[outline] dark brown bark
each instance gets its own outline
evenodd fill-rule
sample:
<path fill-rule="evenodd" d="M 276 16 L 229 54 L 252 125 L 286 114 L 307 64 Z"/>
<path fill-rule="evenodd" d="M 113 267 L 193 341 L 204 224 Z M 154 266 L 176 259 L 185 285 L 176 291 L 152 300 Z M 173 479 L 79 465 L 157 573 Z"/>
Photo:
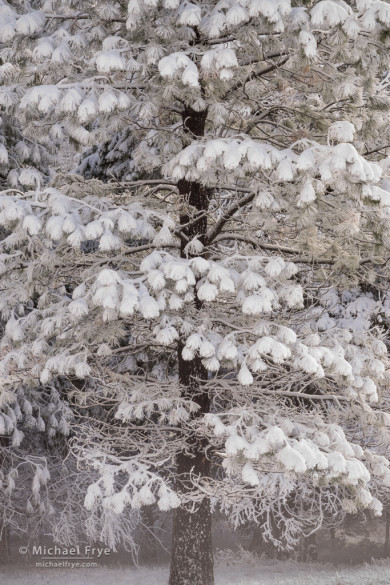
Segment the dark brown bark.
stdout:
<path fill-rule="evenodd" d="M 0 514 L 0 565 L 8 562 L 10 558 L 10 554 L 9 529 L 8 525 L 4 523 L 4 518 L 3 519 Z M 5 460 L 5 448 L 11 444 L 11 438 L 8 436 L 0 435 L 0 469 L 3 468 Z"/>
<path fill-rule="evenodd" d="M 211 514 L 209 498 L 205 497 L 197 505 L 194 511 L 191 506 L 184 504 L 175 511 L 173 526 L 172 555 L 169 585 L 214 585 L 211 527 Z M 182 180 L 178 184 L 183 206 L 180 220 L 183 236 L 180 256 L 185 257 L 184 249 L 187 242 L 196 236 L 203 243 L 207 232 L 207 212 L 209 201 L 209 191 L 199 183 Z M 178 455 L 176 463 L 176 489 L 179 496 L 186 496 L 191 489 L 191 477 L 200 480 L 210 475 L 210 462 L 206 455 L 206 442 L 195 435 L 186 437 L 182 452 Z M 182 388 L 182 395 L 200 406 L 195 416 L 199 417 L 210 411 L 210 400 L 208 392 L 202 382 L 207 380 L 208 374 L 197 355 L 192 361 L 184 361 L 181 356 L 183 345 L 180 341 L 178 348 L 179 381 Z M 185 132 L 196 137 L 203 136 L 207 112 L 196 112 L 188 107 L 183 114 L 183 125 Z M 195 299 L 195 307 L 198 311 L 202 304 Z"/>
<path fill-rule="evenodd" d="M 189 507 L 183 506 L 175 511 L 173 526 L 173 536 L 171 566 L 169 585 L 213 585 L 214 581 L 211 530 L 211 518 L 210 503 L 208 498 L 204 498 L 194 511 L 190 511 Z M 199 449 L 193 457 L 183 453 L 178 457 L 177 470 L 179 477 L 178 486 L 182 494 L 189 488 L 186 479 L 190 473 L 203 477 L 209 475 L 210 463 Z"/>
<path fill-rule="evenodd" d="M 183 505 L 175 511 L 173 526 L 172 557 L 169 585 L 214 585 L 211 527 L 211 513 L 209 499 L 205 497 L 197 506 L 194 512 L 190 506 Z M 210 462 L 206 455 L 206 443 L 194 435 L 186 439 L 185 450 L 177 457 L 176 482 L 176 491 L 184 497 L 191 489 L 191 477 L 198 479 L 210 476 Z M 182 359 L 181 354 L 183 347 L 180 343 L 178 348 L 179 362 L 179 378 L 183 388 L 183 395 L 190 398 L 200 406 L 196 416 L 200 416 L 210 410 L 210 399 L 208 393 L 202 387 L 201 380 L 207 380 L 207 372 L 203 366 L 199 357 L 189 362 Z"/>
<path fill-rule="evenodd" d="M 385 516 L 385 533 L 384 552 L 384 556 L 389 558 L 390 554 L 390 515 L 389 511 L 386 511 Z"/>
<path fill-rule="evenodd" d="M 8 526 L 2 526 L 2 522 L 0 519 L 0 565 L 6 564 L 10 559 L 10 552 L 9 531 Z"/>

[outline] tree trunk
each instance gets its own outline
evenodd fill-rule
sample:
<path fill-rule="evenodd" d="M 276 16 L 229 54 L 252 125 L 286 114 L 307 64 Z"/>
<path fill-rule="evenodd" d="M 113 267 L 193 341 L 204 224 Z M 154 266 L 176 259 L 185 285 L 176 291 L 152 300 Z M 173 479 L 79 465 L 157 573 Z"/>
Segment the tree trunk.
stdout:
<path fill-rule="evenodd" d="M 305 537 L 301 540 L 299 561 L 303 562 L 312 562 L 317 561 L 318 557 L 317 537 L 315 533 L 307 537 Z"/>
<path fill-rule="evenodd" d="M 10 559 L 10 552 L 9 533 L 8 526 L 2 526 L 0 521 L 0 565 L 6 564 Z"/>
<path fill-rule="evenodd" d="M 209 498 L 205 497 L 196 502 L 194 511 L 191 503 L 184 502 L 175 512 L 173 527 L 172 554 L 169 585 L 214 585 L 211 525 L 211 514 Z M 182 226 L 181 257 L 187 256 L 184 249 L 187 243 L 196 236 L 203 243 L 207 232 L 207 216 L 204 212 L 208 210 L 209 191 L 199 183 L 183 180 L 178 182 L 179 191 L 183 205 L 180 220 Z M 206 442 L 195 435 L 186 438 L 182 451 L 177 458 L 176 481 L 176 490 L 181 498 L 191 500 L 191 476 L 200 482 L 210 476 L 210 462 L 206 455 Z M 201 417 L 210 410 L 210 397 L 202 382 L 208 380 L 208 372 L 204 367 L 199 356 L 190 361 L 183 361 L 182 356 L 183 345 L 180 341 L 178 348 L 179 381 L 182 389 L 182 396 L 198 404 L 199 409 L 194 416 Z M 197 112 L 187 107 L 183 114 L 183 124 L 185 132 L 195 137 L 203 136 L 207 111 Z M 195 295 L 195 309 L 200 310 L 202 305 Z"/>
<path fill-rule="evenodd" d="M 1 511 L 0 513 L 0 565 L 4 564 L 10 560 L 10 551 L 9 532 L 9 528 L 7 524 L 5 524 L 4 518 L 1 518 Z M 0 435 L 0 469 L 4 466 L 5 458 L 5 447 L 9 447 L 11 441 L 10 436 Z"/>
<path fill-rule="evenodd" d="M 200 503 L 196 503 L 195 510 L 190 510 L 192 504 L 184 504 L 175 511 L 173 526 L 172 557 L 169 585 L 214 585 L 211 525 L 211 514 L 209 498 L 204 497 Z M 187 438 L 186 450 L 179 454 L 177 460 L 176 479 L 176 489 L 180 496 L 185 498 L 191 490 L 191 476 L 199 481 L 210 476 L 210 462 L 205 453 L 206 443 L 201 439 L 194 436 Z M 190 398 L 200 406 L 196 416 L 200 416 L 210 410 L 210 401 L 208 393 L 203 390 L 200 380 L 207 380 L 207 373 L 198 356 L 190 362 L 185 361 L 181 358 L 182 344 L 179 344 L 178 352 L 179 358 L 179 378 L 184 388 L 183 395 Z"/>
<path fill-rule="evenodd" d="M 386 557 L 390 556 L 390 515 L 389 511 L 386 511 L 385 516 L 385 533 L 384 552 L 384 556 Z"/>
<path fill-rule="evenodd" d="M 276 559 L 281 560 L 286 558 L 286 554 L 271 541 L 269 540 L 265 540 L 263 536 L 263 530 L 261 525 L 255 525 L 252 532 L 252 538 L 251 542 L 249 546 L 249 550 L 259 557 L 264 557 L 268 559 Z M 275 523 L 273 532 L 276 537 L 278 529 Z"/>
<path fill-rule="evenodd" d="M 176 510 L 173 525 L 173 540 L 171 566 L 169 585 L 214 585 L 211 527 L 211 518 L 210 503 L 208 499 L 204 498 L 194 511 L 190 511 L 185 505 Z M 196 462 L 187 456 L 181 455 L 177 470 L 187 469 L 190 465 L 195 473 Z M 209 463 L 205 458 L 204 462 L 199 461 L 201 466 L 207 467 Z"/>

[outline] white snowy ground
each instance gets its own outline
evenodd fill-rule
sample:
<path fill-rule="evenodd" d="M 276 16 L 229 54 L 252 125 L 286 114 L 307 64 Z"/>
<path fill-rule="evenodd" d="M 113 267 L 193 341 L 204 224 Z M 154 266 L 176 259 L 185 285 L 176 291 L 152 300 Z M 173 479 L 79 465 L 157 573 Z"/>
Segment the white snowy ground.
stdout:
<path fill-rule="evenodd" d="M 374 565 L 351 568 L 336 568 L 330 565 L 304 565 L 293 562 L 271 561 L 260 560 L 254 564 L 238 564 L 216 567 L 216 574 L 215 585 L 390 585 L 390 562 L 378 562 Z M 10 567 L 6 569 L 0 569 L 0 585 L 166 585 L 168 578 L 168 567 L 144 568 L 136 568 L 130 567 L 126 569 L 109 568 L 69 570 L 70 569 L 19 569 Z"/>

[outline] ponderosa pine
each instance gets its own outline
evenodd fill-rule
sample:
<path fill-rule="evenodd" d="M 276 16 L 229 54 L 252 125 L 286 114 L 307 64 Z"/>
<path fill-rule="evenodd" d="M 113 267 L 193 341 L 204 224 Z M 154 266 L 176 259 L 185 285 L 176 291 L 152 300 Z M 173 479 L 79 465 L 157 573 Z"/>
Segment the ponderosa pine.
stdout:
<path fill-rule="evenodd" d="M 133 0 L 129 2 L 35 1 L 29 10 L 24 3 L 0 1 L 0 104 L 7 116 L 16 116 L 23 130 L 22 161 L 1 154 L 2 173 L 10 182 L 0 199 L 2 293 L 0 307 L 5 329 L 1 344 L 1 406 L 4 431 L 22 440 L 16 429 L 26 423 L 14 410 L 21 403 L 33 425 L 39 418 L 41 399 L 55 390 L 67 408 L 49 409 L 45 427 L 53 434 L 73 423 L 74 456 L 101 476 L 89 487 L 84 504 L 92 511 L 101 507 L 118 513 L 156 503 L 161 510 L 175 509 L 170 585 L 212 585 L 211 507 L 219 506 L 237 523 L 261 519 L 263 533 L 270 539 L 276 518 L 289 545 L 295 542 L 309 520 L 295 516 L 289 502 L 299 497 L 314 529 L 325 510 L 368 508 L 380 514 L 381 504 L 370 492 L 370 471 L 385 488 L 390 485 L 389 461 L 356 437 L 351 422 L 387 436 L 389 419 L 383 398 L 388 382 L 388 359 L 380 318 L 387 319 L 390 188 L 390 162 L 386 155 L 390 103 L 388 93 L 390 5 L 379 0 L 291 2 L 287 0 L 213 0 L 209 2 Z M 85 176 L 39 169 L 39 153 L 61 150 L 68 139 L 82 147 L 96 148 L 78 168 Z M 68 422 L 69 400 L 86 410 Z M 100 172 L 108 177 L 111 160 L 116 181 L 98 182 Z"/>

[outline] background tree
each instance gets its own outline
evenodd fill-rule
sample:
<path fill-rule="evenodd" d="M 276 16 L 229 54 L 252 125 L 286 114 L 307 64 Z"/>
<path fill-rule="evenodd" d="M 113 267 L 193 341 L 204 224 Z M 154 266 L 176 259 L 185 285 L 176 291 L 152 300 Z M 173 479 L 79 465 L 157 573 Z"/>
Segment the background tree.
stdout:
<path fill-rule="evenodd" d="M 8 115 L 16 115 L 27 137 L 48 148 L 67 139 L 105 151 L 103 173 L 113 148 L 131 149 L 131 164 L 116 175 L 125 182 L 104 185 L 72 175 L 47 176 L 33 167 L 17 166 L 0 201 L 2 283 L 1 312 L 6 328 L 1 344 L 2 409 L 35 396 L 48 401 L 61 380 L 64 406 L 74 400 L 86 412 L 74 421 L 74 452 L 79 462 L 102 476 L 89 487 L 84 505 L 93 512 L 99 505 L 120 514 L 128 504 L 136 509 L 157 502 L 161 510 L 175 509 L 170 585 L 210 585 L 213 581 L 211 538 L 211 506 L 219 506 L 237 522 L 261 519 L 266 534 L 277 517 L 288 543 L 293 544 L 310 515 L 301 519 L 282 513 L 296 493 L 309 493 L 319 510 L 331 494 L 348 512 L 358 506 L 380 512 L 381 503 L 368 492 L 370 453 L 350 430 L 352 420 L 362 428 L 389 424 L 386 412 L 374 405 L 387 381 L 387 356 L 381 328 L 364 318 L 373 301 L 364 291 L 387 277 L 389 226 L 388 159 L 383 159 L 388 125 L 388 49 L 389 5 L 379 1 L 350 3 L 322 0 L 311 6 L 261 0 L 200 3 L 172 0 L 131 0 L 125 7 L 122 3 L 58 2 L 48 0 L 26 9 L 24 3 L 0 3 L 3 80 L 0 102 Z M 374 473 L 385 483 L 390 475 L 387 458 L 379 459 Z M 95 168 L 92 160 L 80 170 Z"/>

